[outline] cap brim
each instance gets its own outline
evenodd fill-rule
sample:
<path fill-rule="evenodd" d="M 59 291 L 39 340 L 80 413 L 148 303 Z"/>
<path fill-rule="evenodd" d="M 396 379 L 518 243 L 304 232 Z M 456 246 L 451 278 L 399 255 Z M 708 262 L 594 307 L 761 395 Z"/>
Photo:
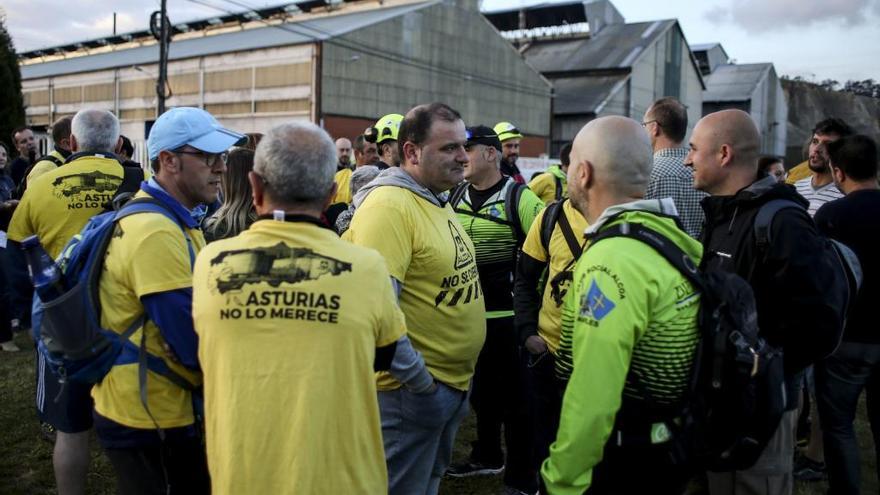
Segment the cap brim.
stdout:
<path fill-rule="evenodd" d="M 247 139 L 245 135 L 234 132 L 224 128 L 218 128 L 209 133 L 187 143 L 186 144 L 204 152 L 211 153 L 220 153 L 227 150 L 241 141 Z"/>

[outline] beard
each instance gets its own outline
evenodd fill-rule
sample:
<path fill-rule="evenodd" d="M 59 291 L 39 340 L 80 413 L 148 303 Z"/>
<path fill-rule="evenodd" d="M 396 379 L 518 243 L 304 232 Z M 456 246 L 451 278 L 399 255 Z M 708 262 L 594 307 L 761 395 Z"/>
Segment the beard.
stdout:
<path fill-rule="evenodd" d="M 827 160 L 821 159 L 814 163 L 812 159 L 808 161 L 808 166 L 811 171 L 818 173 L 826 173 L 829 169 Z"/>

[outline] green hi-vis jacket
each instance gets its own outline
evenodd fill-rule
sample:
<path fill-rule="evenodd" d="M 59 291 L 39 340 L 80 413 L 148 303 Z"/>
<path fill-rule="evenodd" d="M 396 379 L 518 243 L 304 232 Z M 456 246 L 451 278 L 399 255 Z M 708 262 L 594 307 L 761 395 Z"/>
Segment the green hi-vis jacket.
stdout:
<path fill-rule="evenodd" d="M 699 295 L 683 275 L 650 246 L 636 239 L 616 237 L 603 240 L 588 248 L 577 263 L 572 284 L 562 310 L 572 316 L 573 370 L 564 397 L 560 424 L 556 440 L 550 449 L 550 457 L 543 463 L 541 472 L 549 493 L 555 495 L 581 495 L 591 484 L 593 468 L 602 460 L 603 450 L 615 425 L 615 418 L 625 397 L 628 404 L 639 404 L 648 389 L 653 404 L 670 405 L 681 397 L 686 388 L 698 339 L 697 316 L 699 308 Z M 697 266 L 702 256 L 702 246 L 678 227 L 671 216 L 675 214 L 674 204 L 669 198 L 662 200 L 644 200 L 608 208 L 587 232 L 600 232 L 604 227 L 622 222 L 639 223 L 665 236 L 690 255 Z M 635 385 L 627 378 L 631 370 L 641 378 Z M 621 212 L 610 224 L 607 218 Z M 642 412 L 629 410 L 628 417 Z"/>

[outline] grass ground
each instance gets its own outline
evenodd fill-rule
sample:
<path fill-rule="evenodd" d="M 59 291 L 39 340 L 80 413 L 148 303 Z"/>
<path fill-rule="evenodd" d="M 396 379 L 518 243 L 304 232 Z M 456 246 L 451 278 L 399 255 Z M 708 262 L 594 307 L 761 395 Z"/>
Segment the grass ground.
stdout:
<path fill-rule="evenodd" d="M 24 351 L 17 353 L 0 353 L 0 425 L 3 429 L 0 442 L 0 494 L 11 495 L 47 495 L 55 493 L 51 459 L 52 446 L 42 439 L 34 411 L 34 362 L 31 343 L 26 335 L 18 334 L 15 341 Z M 862 458 L 863 493 L 880 493 L 877 480 L 874 475 L 876 462 L 874 458 L 871 436 L 866 423 L 863 403 L 857 421 L 857 431 Z M 441 486 L 441 495 L 496 495 L 502 488 L 500 477 L 483 477 L 481 478 L 446 479 Z M 92 438 L 92 462 L 88 480 L 87 493 L 91 495 L 109 495 L 114 493 L 115 481 L 111 467 Z M 468 418 L 460 429 L 453 460 L 462 460 L 468 456 L 470 442 L 475 436 L 473 418 Z M 799 483 L 795 489 L 795 495 L 820 495 L 827 491 L 826 483 Z"/>

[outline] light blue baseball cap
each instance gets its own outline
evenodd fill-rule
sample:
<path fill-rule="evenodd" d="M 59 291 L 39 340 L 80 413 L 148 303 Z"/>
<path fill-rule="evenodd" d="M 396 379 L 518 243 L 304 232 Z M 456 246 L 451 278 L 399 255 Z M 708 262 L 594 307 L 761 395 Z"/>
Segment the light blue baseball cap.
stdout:
<path fill-rule="evenodd" d="M 240 141 L 246 139 L 245 135 L 223 128 L 211 114 L 199 108 L 187 107 L 177 107 L 166 112 L 157 119 L 151 128 L 147 143 L 150 160 L 156 159 L 161 151 L 171 151 L 187 145 L 207 153 L 222 153 Z"/>

